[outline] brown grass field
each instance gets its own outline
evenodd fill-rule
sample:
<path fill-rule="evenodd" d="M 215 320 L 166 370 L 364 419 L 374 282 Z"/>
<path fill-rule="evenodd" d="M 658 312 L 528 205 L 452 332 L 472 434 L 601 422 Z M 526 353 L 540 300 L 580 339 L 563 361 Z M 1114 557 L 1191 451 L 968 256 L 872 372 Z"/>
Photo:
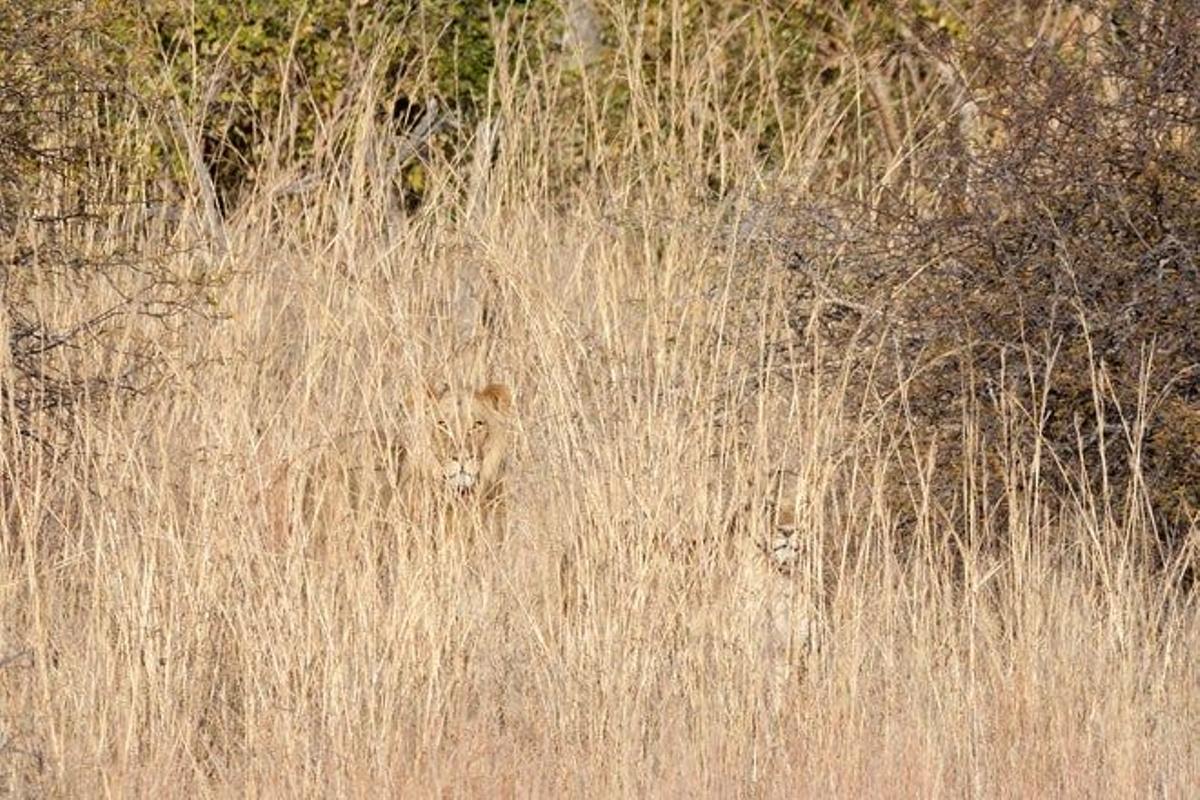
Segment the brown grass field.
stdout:
<path fill-rule="evenodd" d="M 708 49 L 681 42 L 658 56 L 664 67 L 651 86 L 631 71 L 621 101 L 563 67 L 515 60 L 525 91 L 501 68 L 494 81 L 500 144 L 492 166 L 432 154 L 424 203 L 411 215 L 397 211 L 388 180 L 387 133 L 369 111 L 382 88 L 369 83 L 327 124 L 343 134 L 314 160 L 307 189 L 281 191 L 298 173 L 264 173 L 222 224 L 227 250 L 204 244 L 213 233 L 200 187 L 191 187 L 172 222 L 128 216 L 89 231 L 99 248 L 116 235 L 157 253 L 172 274 L 212 277 L 211 322 L 166 329 L 141 320 L 109 330 L 111 346 L 62 354 L 120 374 L 125 342 L 159 341 L 167 381 L 134 401 L 94 401 L 71 418 L 71 446 L 54 456 L 16 440 L 4 453 L 5 509 L 0 588 L 0 791 L 20 796 L 509 797 L 1200 797 L 1200 621 L 1195 600 L 1140 559 L 1153 534 L 1146 515 L 1114 513 L 1101 485 L 1069 496 L 1049 489 L 1050 459 L 1033 447 L 981 455 L 971 413 L 960 426 L 962 516 L 942 515 L 932 493 L 934 463 L 898 403 L 888 416 L 858 405 L 864 379 L 790 327 L 789 273 L 746 236 L 771 193 L 837 192 L 870 202 L 885 176 L 923 169 L 920 139 L 892 150 L 852 69 L 794 109 L 781 106 L 768 50 L 741 64 L 723 57 L 716 25 Z M 276 543 L 267 511 L 280 467 L 338 434 L 372 425 L 402 426 L 426 382 L 508 383 L 517 407 L 505 535 L 461 546 L 464 522 L 393 507 L 336 531 L 345 545 L 314 557 L 302 533 Z M 792 649 L 781 697 L 738 588 L 739 563 L 714 557 L 733 513 L 760 492 L 775 467 L 793 472 L 808 558 L 828 590 L 809 597 L 821 647 Z M 51 281 L 30 289 L 41 313 L 65 327 L 113 299 L 113 285 L 66 288 Z M 900 98 L 891 115 L 913 127 L 937 123 L 942 96 Z M 768 170 L 751 143 L 770 126 L 786 154 Z M 618 66 L 638 62 L 644 46 L 633 33 L 617 38 Z M 488 321 L 463 323 L 462 287 L 479 295 Z M 713 174 L 731 188 L 715 199 L 703 187 Z M 910 471 L 903 505 L 893 475 Z M 989 414 L 1021 414 L 1001 397 Z"/>

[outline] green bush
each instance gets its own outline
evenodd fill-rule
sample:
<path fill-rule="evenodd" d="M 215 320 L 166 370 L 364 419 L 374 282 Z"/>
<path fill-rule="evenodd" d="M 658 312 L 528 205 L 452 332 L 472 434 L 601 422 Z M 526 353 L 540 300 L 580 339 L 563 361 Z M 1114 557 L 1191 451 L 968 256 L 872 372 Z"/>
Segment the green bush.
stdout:
<path fill-rule="evenodd" d="M 383 79 L 394 95 L 379 99 L 381 113 L 418 105 L 437 97 L 443 108 L 470 109 L 484 101 L 494 61 L 493 20 L 525 5 L 515 0 L 490 4 L 443 0 L 389 0 L 366 4 L 320 0 L 300 5 L 283 0 L 203 0 L 184 5 L 164 0 L 127 12 L 113 33 L 138 63 L 136 71 L 144 77 L 157 74 L 156 61 L 169 64 L 165 81 L 148 82 L 142 90 L 147 94 L 179 98 L 191 122 L 200 124 L 204 157 L 223 203 L 233 202 L 247 182 L 256 179 L 269 162 L 306 161 L 330 124 L 371 77 Z"/>

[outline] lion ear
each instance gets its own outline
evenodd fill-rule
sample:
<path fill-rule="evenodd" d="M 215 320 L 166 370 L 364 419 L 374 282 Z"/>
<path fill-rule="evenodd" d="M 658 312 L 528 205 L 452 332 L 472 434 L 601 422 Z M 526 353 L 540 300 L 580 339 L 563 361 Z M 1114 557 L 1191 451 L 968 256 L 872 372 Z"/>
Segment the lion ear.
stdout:
<path fill-rule="evenodd" d="M 476 392 L 476 397 L 481 400 L 490 403 L 497 411 L 506 412 L 511 409 L 512 403 L 512 396 L 508 387 L 502 384 L 496 383 L 490 383 Z"/>
<path fill-rule="evenodd" d="M 439 401 L 447 394 L 449 387 L 447 383 L 443 382 L 431 382 L 425 381 L 425 391 L 428 398 L 434 401 Z"/>

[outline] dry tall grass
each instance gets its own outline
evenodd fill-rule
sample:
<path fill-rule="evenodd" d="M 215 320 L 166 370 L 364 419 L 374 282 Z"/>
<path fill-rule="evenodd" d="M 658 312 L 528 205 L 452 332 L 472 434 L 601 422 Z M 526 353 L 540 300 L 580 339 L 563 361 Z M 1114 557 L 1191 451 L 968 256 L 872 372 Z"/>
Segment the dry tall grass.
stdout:
<path fill-rule="evenodd" d="M 868 158 L 920 160 L 919 147 L 889 154 L 854 84 L 825 88 L 805 108 L 785 109 L 769 83 L 771 53 L 743 65 L 723 60 L 715 22 L 711 48 L 659 52 L 664 73 L 648 88 L 631 65 L 626 125 L 615 143 L 598 137 L 610 97 L 541 61 L 528 94 L 497 76 L 502 146 L 486 182 L 466 164 L 434 164 L 425 206 L 411 218 L 394 211 L 370 87 L 337 122 L 346 134 L 324 157 L 324 180 L 305 194 L 272 193 L 295 176 L 262 176 L 261 191 L 226 221 L 227 256 L 189 249 L 174 266 L 229 274 L 216 301 L 227 319 L 173 344 L 171 387 L 130 405 L 99 405 L 76 420 L 77 446 L 51 466 L 39 450 L 11 446 L 3 452 L 8 504 L 0 566 L 0 786 L 22 795 L 507 796 L 1196 796 L 1200 791 L 1200 628 L 1194 603 L 1141 567 L 1137 548 L 1152 537 L 1143 518 L 1115 521 L 1099 495 L 1060 499 L 1044 491 L 1042 455 L 1016 447 L 993 458 L 972 451 L 973 419 L 963 422 L 965 522 L 947 520 L 918 496 L 903 520 L 887 482 L 893 464 L 923 462 L 903 424 L 854 412 L 846 381 L 821 354 L 786 361 L 786 276 L 735 234 L 766 182 L 833 185 L 851 175 L 869 192 Z M 351 546 L 314 560 L 298 544 L 271 546 L 263 498 L 273 469 L 339 430 L 401 423 L 419 382 L 460 376 L 509 382 L 520 414 L 508 534 L 502 543 L 425 549 L 385 566 L 363 556 L 380 537 L 454 537 L 453 528 L 393 511 L 388 524 L 343 532 Z M 755 655 L 758 631 L 742 627 L 734 564 L 699 557 L 774 466 L 800 475 L 798 507 L 830 583 L 818 605 L 823 647 L 797 662 L 781 704 L 769 702 L 770 667 Z M 453 303 L 458 282 L 483 280 L 490 324 L 467 338 Z M 778 129 L 788 161 L 769 180 L 740 132 L 751 125 Z M 728 125 L 729 94 L 757 69 L 760 118 Z M 585 150 L 592 168 L 565 195 L 554 186 L 565 144 Z M 1008 511 L 1002 518 L 978 502 L 997 480 Z M 732 188 L 717 202 L 698 189 L 715 173 Z M 44 286 L 46 314 L 70 314 L 70 302 Z M 645 47 L 634 35 L 616 46 L 635 65 Z M 188 236 L 181 230 L 145 228 L 144 237 Z M 1000 397 L 992 414 L 1023 413 Z M 573 566 L 569 586 L 558 579 L 564 557 Z M 564 590 L 584 599 L 563 612 Z"/>

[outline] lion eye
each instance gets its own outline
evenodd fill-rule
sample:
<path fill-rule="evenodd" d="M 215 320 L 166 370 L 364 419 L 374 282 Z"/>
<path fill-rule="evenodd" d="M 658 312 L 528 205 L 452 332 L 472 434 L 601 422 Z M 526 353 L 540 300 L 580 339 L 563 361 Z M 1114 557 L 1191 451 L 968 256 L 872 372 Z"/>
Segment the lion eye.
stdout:
<path fill-rule="evenodd" d="M 475 421 L 472 426 L 472 430 L 478 430 L 482 429 L 485 425 L 485 421 L 480 419 Z"/>
<path fill-rule="evenodd" d="M 435 427 L 441 432 L 446 434 L 450 434 L 450 429 L 448 423 L 444 420 L 437 420 L 435 423 Z"/>

